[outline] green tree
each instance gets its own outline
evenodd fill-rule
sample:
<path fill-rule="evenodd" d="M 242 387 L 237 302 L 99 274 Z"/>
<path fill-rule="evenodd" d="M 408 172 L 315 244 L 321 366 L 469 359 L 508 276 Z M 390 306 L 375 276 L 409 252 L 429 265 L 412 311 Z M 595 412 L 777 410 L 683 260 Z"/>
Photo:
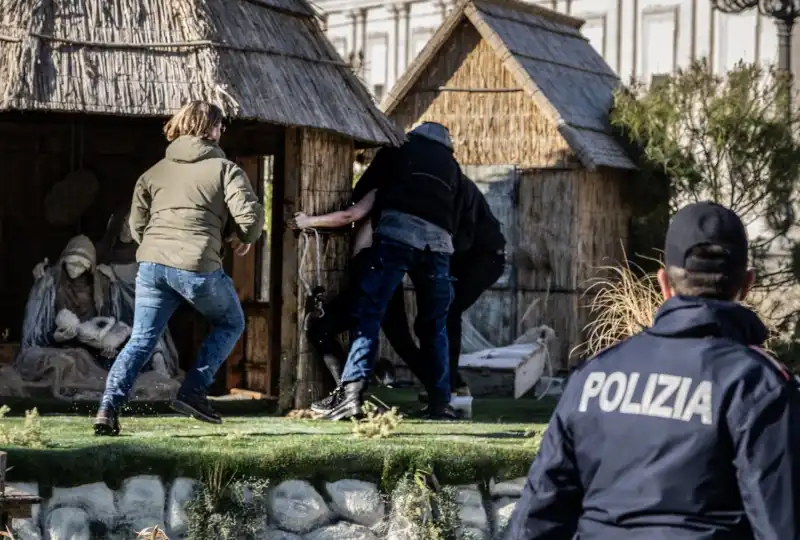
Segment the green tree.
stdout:
<path fill-rule="evenodd" d="M 793 329 L 798 310 L 786 302 L 776 301 L 775 289 L 795 285 L 799 276 L 800 250 L 796 241 L 798 231 L 795 217 L 800 187 L 800 146 L 793 135 L 800 118 L 794 113 L 787 118 L 786 98 L 790 95 L 791 80 L 776 69 L 741 63 L 725 76 L 716 75 L 704 58 L 649 89 L 637 84 L 617 92 L 611 118 L 612 124 L 640 149 L 645 161 L 664 172 L 669 180 L 669 198 L 670 212 L 687 203 L 702 200 L 713 200 L 736 211 L 748 227 L 751 238 L 751 259 L 758 276 L 757 290 L 763 298 L 770 297 L 767 316 L 780 318 L 772 321 L 782 330 Z"/>

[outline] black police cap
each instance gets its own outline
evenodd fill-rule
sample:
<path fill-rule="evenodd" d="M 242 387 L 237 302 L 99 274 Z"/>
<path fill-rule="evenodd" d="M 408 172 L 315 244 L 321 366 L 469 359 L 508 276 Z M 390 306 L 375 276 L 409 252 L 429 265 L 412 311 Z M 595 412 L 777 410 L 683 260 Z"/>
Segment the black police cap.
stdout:
<path fill-rule="evenodd" d="M 665 258 L 665 265 L 693 271 L 729 273 L 746 269 L 748 262 L 748 243 L 746 230 L 740 218 L 732 210 L 713 202 L 699 202 L 685 206 L 673 216 L 666 235 Z M 695 256 L 689 260 L 689 254 L 695 247 L 713 244 L 725 249 L 722 255 L 704 259 Z"/>

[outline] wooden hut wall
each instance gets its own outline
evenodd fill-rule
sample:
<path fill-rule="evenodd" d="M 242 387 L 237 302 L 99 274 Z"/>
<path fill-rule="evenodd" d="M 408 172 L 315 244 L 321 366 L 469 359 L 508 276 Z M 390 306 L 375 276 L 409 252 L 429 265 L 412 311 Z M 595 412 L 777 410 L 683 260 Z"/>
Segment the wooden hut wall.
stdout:
<path fill-rule="evenodd" d="M 581 170 L 533 170 L 522 173 L 519 194 L 520 235 L 519 248 L 523 255 L 517 271 L 519 295 L 517 304 L 521 331 L 543 324 L 553 327 L 558 338 L 555 356 L 557 367 L 566 368 L 580 357 L 580 351 L 574 349 L 583 342 L 585 325 L 589 322 L 591 297 L 585 292 L 592 279 L 600 275 L 602 267 L 621 260 L 628 241 L 628 226 L 632 212 L 621 194 L 626 175 L 619 171 L 603 170 L 596 172 Z"/>
<path fill-rule="evenodd" d="M 475 27 L 465 20 L 444 45 L 403 100 L 390 115 L 406 131 L 419 121 L 437 121 L 448 126 L 455 142 L 456 156 L 460 163 L 470 165 L 513 164 L 523 168 L 571 166 L 576 163 L 574 156 L 553 122 L 546 118 L 486 41 L 482 39 Z"/>
<path fill-rule="evenodd" d="M 306 408 L 315 400 L 323 397 L 331 380 L 324 365 L 311 349 L 304 327 L 307 313 L 305 303 L 308 293 L 299 276 L 313 286 L 316 282 L 316 237 L 303 238 L 292 231 L 284 231 L 283 299 L 280 404 L 283 408 Z M 291 211 L 303 211 L 309 214 L 320 214 L 342 209 L 349 203 L 352 193 L 352 167 L 355 149 L 351 139 L 316 130 L 289 129 L 286 142 L 286 168 L 287 180 L 284 198 L 288 203 L 293 195 L 296 201 L 284 206 L 284 215 L 289 216 Z M 348 235 L 334 233 L 321 235 L 320 260 L 321 285 L 325 288 L 328 297 L 335 295 L 344 281 L 350 246 Z M 305 259 L 302 254 L 308 244 Z M 292 167 L 296 168 L 297 174 L 292 172 Z"/>

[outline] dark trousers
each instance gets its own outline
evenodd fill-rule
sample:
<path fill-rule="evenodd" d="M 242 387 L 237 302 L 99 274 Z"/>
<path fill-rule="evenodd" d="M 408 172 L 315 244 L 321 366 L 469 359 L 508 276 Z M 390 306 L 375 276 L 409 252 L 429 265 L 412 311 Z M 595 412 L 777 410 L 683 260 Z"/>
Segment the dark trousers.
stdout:
<path fill-rule="evenodd" d="M 368 379 L 372 372 L 379 348 L 379 332 L 382 326 L 388 337 L 391 331 L 383 321 L 391 300 L 398 291 L 402 295 L 402 278 L 408 272 L 417 291 L 419 311 L 415 324 L 415 333 L 419 336 L 422 347 L 415 350 L 419 356 L 411 370 L 425 384 L 432 396 L 438 396 L 445 404 L 450 398 L 446 316 L 452 297 L 452 287 L 449 272 L 450 255 L 416 249 L 389 239 L 377 237 L 374 246 L 361 255 L 351 269 L 350 287 L 326 303 L 323 317 L 312 322 L 309 327 L 309 339 L 317 352 L 330 360 L 344 358 L 344 352 L 336 337 L 347 330 L 351 330 L 351 350 L 341 378 L 343 382 Z M 408 331 L 405 315 L 402 321 Z M 338 368 L 328 365 L 332 371 Z"/>
<path fill-rule="evenodd" d="M 472 256 L 453 256 L 451 263 L 451 275 L 454 279 L 453 286 L 454 298 L 449 310 L 446 324 L 449 349 L 449 367 L 451 386 L 454 389 L 464 385 L 458 369 L 461 352 L 462 320 L 463 313 L 472 306 L 485 291 L 498 281 L 505 268 L 505 256 L 501 253 L 476 258 Z M 393 296 L 383 322 L 383 330 L 392 347 L 408 366 L 414 375 L 424 381 L 419 374 L 426 377 L 426 367 L 422 356 L 411 335 L 407 321 L 403 290 L 399 288 Z"/>
<path fill-rule="evenodd" d="M 450 273 L 450 254 L 418 249 L 376 234 L 374 244 L 367 257 L 367 262 L 354 302 L 354 325 L 351 331 L 350 349 L 342 377 L 342 383 L 370 380 L 379 349 L 381 326 L 390 301 L 397 289 L 401 286 L 404 276 L 408 274 L 415 288 L 418 307 L 418 313 L 415 322 L 415 332 L 420 342 L 420 354 L 429 376 L 423 381 L 429 393 L 431 406 L 446 405 L 451 399 L 446 323 L 448 311 L 453 295 Z"/>

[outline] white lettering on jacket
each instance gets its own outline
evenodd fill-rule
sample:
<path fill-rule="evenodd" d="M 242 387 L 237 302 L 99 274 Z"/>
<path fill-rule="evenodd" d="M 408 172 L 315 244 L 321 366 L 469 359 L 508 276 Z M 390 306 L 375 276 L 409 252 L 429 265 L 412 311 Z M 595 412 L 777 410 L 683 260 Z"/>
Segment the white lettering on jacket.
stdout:
<path fill-rule="evenodd" d="M 615 372 L 608 374 L 604 372 L 592 372 L 588 376 L 583 386 L 579 407 L 579 412 L 586 412 L 590 406 L 597 407 L 604 412 L 618 412 L 622 414 L 649 416 L 689 422 L 698 415 L 702 424 L 712 425 L 712 383 L 704 380 L 696 384 L 691 378 L 667 374 L 650 373 L 644 382 L 640 373 L 635 372 L 631 373 Z M 640 396 L 637 403 L 636 396 Z"/>

